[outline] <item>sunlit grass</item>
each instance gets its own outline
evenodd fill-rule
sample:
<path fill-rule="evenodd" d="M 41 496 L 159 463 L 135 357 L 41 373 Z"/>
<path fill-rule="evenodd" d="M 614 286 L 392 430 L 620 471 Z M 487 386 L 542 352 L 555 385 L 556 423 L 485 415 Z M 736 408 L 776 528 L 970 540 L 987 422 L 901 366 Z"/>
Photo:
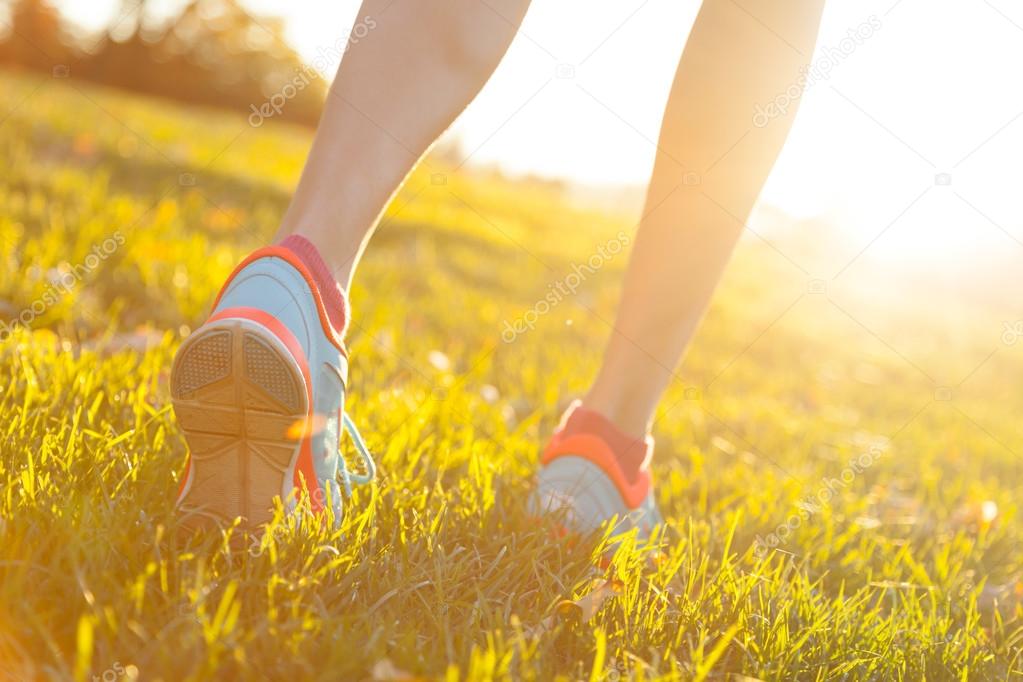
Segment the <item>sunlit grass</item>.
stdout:
<path fill-rule="evenodd" d="M 571 209 L 552 190 L 456 173 L 434 160 L 412 178 L 388 213 L 353 292 L 351 411 L 377 453 L 382 473 L 377 485 L 357 490 L 338 532 L 278 516 L 263 537 L 181 537 L 172 508 L 186 451 L 169 406 L 167 367 L 183 335 L 200 323 L 220 283 L 240 257 L 272 236 L 309 143 L 307 132 L 278 125 L 248 130 L 243 117 L 182 108 L 73 83 L 3 75 L 6 120 L 0 123 L 0 320 L 33 311 L 0 348 L 0 667 L 15 678 L 264 679 L 398 679 L 403 672 L 435 678 L 720 679 L 729 672 L 767 679 L 1009 678 L 1020 671 L 1021 528 L 1017 502 L 1023 489 L 1020 376 L 1022 343 L 984 360 L 998 337 L 942 339 L 900 311 L 911 344 L 895 348 L 815 294 L 768 248 L 744 247 L 689 358 L 666 396 L 656 422 L 658 495 L 670 524 L 659 554 L 624 543 L 606 568 L 597 547 L 558 540 L 523 513 L 538 449 L 566 403 L 587 386 L 608 332 L 625 257 L 614 259 L 510 344 L 501 331 L 618 230 L 632 228 L 627 218 Z M 66 288 L 55 285 L 119 232 L 124 241 Z M 595 614 L 563 603 L 586 597 L 611 579 Z M 845 479 L 850 462 L 867 454 L 872 462 Z M 782 536 L 768 552 L 757 540 Z"/>

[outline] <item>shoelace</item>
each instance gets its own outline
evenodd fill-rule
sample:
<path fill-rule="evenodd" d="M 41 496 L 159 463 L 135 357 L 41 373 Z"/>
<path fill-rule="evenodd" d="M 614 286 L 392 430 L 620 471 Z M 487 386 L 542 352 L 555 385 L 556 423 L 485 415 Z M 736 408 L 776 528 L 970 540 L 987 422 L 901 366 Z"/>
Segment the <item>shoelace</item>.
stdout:
<path fill-rule="evenodd" d="M 343 466 L 341 481 L 345 488 L 346 493 L 350 496 L 352 492 L 352 484 L 363 485 L 370 483 L 375 477 L 377 471 L 375 462 L 356 426 L 347 413 L 342 412 L 343 428 L 351 437 L 366 470 L 364 474 L 350 472 Z"/>

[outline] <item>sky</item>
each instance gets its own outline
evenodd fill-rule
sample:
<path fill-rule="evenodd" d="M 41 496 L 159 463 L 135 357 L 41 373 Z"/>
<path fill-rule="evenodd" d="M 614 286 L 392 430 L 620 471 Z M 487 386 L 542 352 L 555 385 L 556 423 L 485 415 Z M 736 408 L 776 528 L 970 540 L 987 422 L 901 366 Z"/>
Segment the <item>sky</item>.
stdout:
<path fill-rule="evenodd" d="M 830 75 L 815 82 L 804 94 L 796 125 L 762 196 L 762 204 L 777 206 L 793 217 L 824 217 L 862 236 L 879 240 L 876 251 L 904 255 L 907 248 L 943 263 L 969 252 L 1023 252 L 1023 213 L 1018 195 L 1023 182 L 1023 164 L 1017 162 L 1023 142 L 1023 7 L 1011 0 L 829 0 L 812 65 L 836 53 Z M 530 173 L 591 184 L 642 184 L 650 173 L 658 127 L 674 69 L 700 4 L 694 0 L 534 0 L 521 31 L 493 78 L 448 134 L 457 136 L 476 163 L 495 164 L 514 175 Z M 253 11 L 285 17 L 287 38 L 306 59 L 346 36 L 356 19 L 359 3 L 347 0 L 328 3 L 305 0 L 247 0 Z M 95 0 L 89 3 L 64 2 L 61 8 L 80 24 L 99 26 L 118 10 L 119 0 Z M 875 25 L 872 35 L 850 51 L 841 48 L 848 31 L 866 22 Z"/>

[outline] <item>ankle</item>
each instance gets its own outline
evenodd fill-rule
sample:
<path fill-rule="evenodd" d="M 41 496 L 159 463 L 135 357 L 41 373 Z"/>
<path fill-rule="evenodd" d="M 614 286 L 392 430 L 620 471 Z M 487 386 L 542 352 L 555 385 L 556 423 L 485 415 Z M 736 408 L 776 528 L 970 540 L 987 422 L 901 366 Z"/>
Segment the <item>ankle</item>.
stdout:
<path fill-rule="evenodd" d="M 629 399 L 621 392 L 612 395 L 604 394 L 595 387 L 581 399 L 581 407 L 599 413 L 623 433 L 638 439 L 642 438 L 649 434 L 652 420 L 652 410 L 646 409 L 644 401 Z"/>

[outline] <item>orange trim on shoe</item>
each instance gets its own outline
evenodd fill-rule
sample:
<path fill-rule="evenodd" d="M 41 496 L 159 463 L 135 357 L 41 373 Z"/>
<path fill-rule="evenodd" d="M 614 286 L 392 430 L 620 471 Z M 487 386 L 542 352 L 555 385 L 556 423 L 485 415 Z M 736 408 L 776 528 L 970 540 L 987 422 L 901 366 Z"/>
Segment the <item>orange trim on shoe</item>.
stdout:
<path fill-rule="evenodd" d="M 225 309 L 210 317 L 207 323 L 228 318 L 239 318 L 251 320 L 265 327 L 279 339 L 291 353 L 300 367 L 304 378 L 307 397 L 308 412 L 300 447 L 300 452 L 293 477 L 293 485 L 300 492 L 303 488 L 303 476 L 305 487 L 310 491 L 310 504 L 313 512 L 323 511 L 325 497 L 320 487 L 314 466 L 311 448 L 311 434 L 313 426 L 313 400 L 311 379 L 308 364 L 301 346 L 297 339 L 285 325 L 265 311 L 249 307 L 235 307 Z M 319 494 L 313 494 L 312 490 L 313 486 L 320 490 Z"/>
<path fill-rule="evenodd" d="M 192 457 L 190 452 L 187 453 L 186 465 L 182 479 L 179 485 L 179 488 L 175 505 L 177 505 L 181 503 L 183 495 L 191 473 L 192 461 Z"/>
<path fill-rule="evenodd" d="M 283 259 L 300 273 L 310 287 L 316 306 L 321 325 L 326 335 L 333 345 L 347 358 L 348 354 L 347 350 L 331 324 L 317 284 L 312 274 L 308 268 L 294 252 L 287 248 L 276 246 L 267 246 L 254 251 L 235 267 L 225 282 L 211 308 L 215 310 L 231 282 L 243 269 L 256 260 L 266 257 L 275 257 Z"/>
<path fill-rule="evenodd" d="M 652 484 L 651 476 L 647 468 L 641 469 L 635 481 L 631 482 L 626 478 L 614 454 L 605 442 L 596 436 L 584 433 L 578 433 L 568 436 L 563 436 L 559 433 L 555 433 L 541 458 L 542 465 L 546 465 L 559 457 L 574 456 L 582 458 L 599 467 L 608 477 L 619 491 L 626 506 L 632 509 L 638 508 L 648 495 Z"/>

